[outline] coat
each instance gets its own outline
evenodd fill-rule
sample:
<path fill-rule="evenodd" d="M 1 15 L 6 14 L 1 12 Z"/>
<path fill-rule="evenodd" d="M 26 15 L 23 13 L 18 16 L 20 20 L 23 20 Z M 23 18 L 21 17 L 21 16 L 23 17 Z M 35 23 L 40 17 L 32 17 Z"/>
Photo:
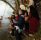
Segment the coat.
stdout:
<path fill-rule="evenodd" d="M 39 23 L 39 19 L 38 21 L 35 17 L 31 17 L 33 18 L 30 18 L 29 23 L 30 27 L 29 28 L 29 33 L 36 33 L 38 31 Z"/>
<path fill-rule="evenodd" d="M 17 24 L 21 30 L 22 28 L 23 30 L 24 24 L 24 18 L 21 16 L 19 16 L 18 24 Z"/>

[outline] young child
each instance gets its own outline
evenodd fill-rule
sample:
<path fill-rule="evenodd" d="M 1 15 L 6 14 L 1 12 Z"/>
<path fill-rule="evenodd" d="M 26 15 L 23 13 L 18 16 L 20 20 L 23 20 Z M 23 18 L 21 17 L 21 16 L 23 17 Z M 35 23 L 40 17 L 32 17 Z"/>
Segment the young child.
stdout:
<path fill-rule="evenodd" d="M 29 32 L 29 18 L 28 13 L 29 12 L 25 11 L 25 33 L 28 34 Z"/>
<path fill-rule="evenodd" d="M 14 36 L 14 25 L 15 25 L 13 21 L 15 19 L 15 15 L 12 15 L 11 18 L 9 27 L 11 35 Z"/>

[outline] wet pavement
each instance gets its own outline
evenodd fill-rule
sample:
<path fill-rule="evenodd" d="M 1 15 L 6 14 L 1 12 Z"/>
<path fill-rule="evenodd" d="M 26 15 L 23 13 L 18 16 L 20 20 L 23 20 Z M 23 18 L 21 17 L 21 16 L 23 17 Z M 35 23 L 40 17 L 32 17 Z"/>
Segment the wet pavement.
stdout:
<path fill-rule="evenodd" d="M 7 32 L 8 31 L 5 31 L 1 30 L 0 33 L 0 40 L 7 40 L 8 35 Z"/>
<path fill-rule="evenodd" d="M 2 22 L 0 29 L 0 40 L 7 40 L 8 38 L 8 29 L 9 23 L 10 23 L 8 19 L 3 19 Z"/>
<path fill-rule="evenodd" d="M 1 30 L 0 28 L 0 40 L 7 40 L 8 39 L 8 35 L 7 24 L 6 27 L 3 23 Z M 3 27 L 3 25 L 4 25 L 4 26 Z"/>
<path fill-rule="evenodd" d="M 8 29 L 7 29 L 9 25 L 8 24 L 4 25 L 4 28 L 0 29 L 0 40 L 10 40 L 9 38 Z M 28 36 L 25 38 L 25 40 L 32 40 L 33 39 L 33 37 L 28 37 Z M 37 40 L 41 40 L 41 39 L 39 39 L 37 38 Z M 13 40 L 15 40 L 13 36 Z M 12 40 L 12 39 L 11 40 Z"/>

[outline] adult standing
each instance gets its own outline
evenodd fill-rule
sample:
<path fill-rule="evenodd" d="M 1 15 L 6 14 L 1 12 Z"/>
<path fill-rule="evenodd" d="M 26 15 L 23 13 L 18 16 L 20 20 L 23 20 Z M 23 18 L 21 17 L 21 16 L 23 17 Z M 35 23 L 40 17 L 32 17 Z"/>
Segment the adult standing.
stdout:
<path fill-rule="evenodd" d="M 37 32 L 38 31 L 39 23 L 39 16 L 37 11 L 34 6 L 30 6 L 30 16 L 31 14 L 29 22 L 30 24 L 29 32 L 32 34 Z"/>

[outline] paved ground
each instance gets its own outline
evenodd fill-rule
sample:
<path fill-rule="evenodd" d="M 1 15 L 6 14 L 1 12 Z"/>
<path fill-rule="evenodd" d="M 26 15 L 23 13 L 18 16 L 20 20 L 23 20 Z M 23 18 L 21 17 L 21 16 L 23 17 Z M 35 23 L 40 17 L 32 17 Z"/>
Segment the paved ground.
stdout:
<path fill-rule="evenodd" d="M 9 39 L 8 34 L 8 30 L 5 28 L 9 26 L 8 25 L 4 25 L 4 28 L 0 29 L 0 40 L 8 40 Z M 35 37 L 37 40 L 41 40 L 41 28 L 41 26 L 37 35 Z M 31 40 L 35 38 L 31 37 L 28 37 L 28 36 L 24 39 L 27 40 Z M 14 40 L 14 39 L 13 38 L 13 40 Z M 40 39 L 39 39 L 39 38 L 40 38 Z"/>
<path fill-rule="evenodd" d="M 7 32 L 2 30 L 1 32 L 0 30 L 0 40 L 7 40 Z"/>
<path fill-rule="evenodd" d="M 9 36 L 7 28 L 8 28 L 8 24 L 7 23 L 2 25 L 4 25 L 2 28 L 2 29 L 0 29 L 0 40 L 9 40 L 9 37 L 8 36 Z M 41 26 L 40 26 L 39 32 L 37 33 L 37 35 L 35 35 L 36 40 L 41 40 Z M 22 38 L 26 40 L 33 40 L 34 39 L 34 37 L 28 37 L 27 35 L 25 38 Z M 13 37 L 13 40 L 16 39 Z M 40 24 L 41 25 L 41 24 Z"/>

